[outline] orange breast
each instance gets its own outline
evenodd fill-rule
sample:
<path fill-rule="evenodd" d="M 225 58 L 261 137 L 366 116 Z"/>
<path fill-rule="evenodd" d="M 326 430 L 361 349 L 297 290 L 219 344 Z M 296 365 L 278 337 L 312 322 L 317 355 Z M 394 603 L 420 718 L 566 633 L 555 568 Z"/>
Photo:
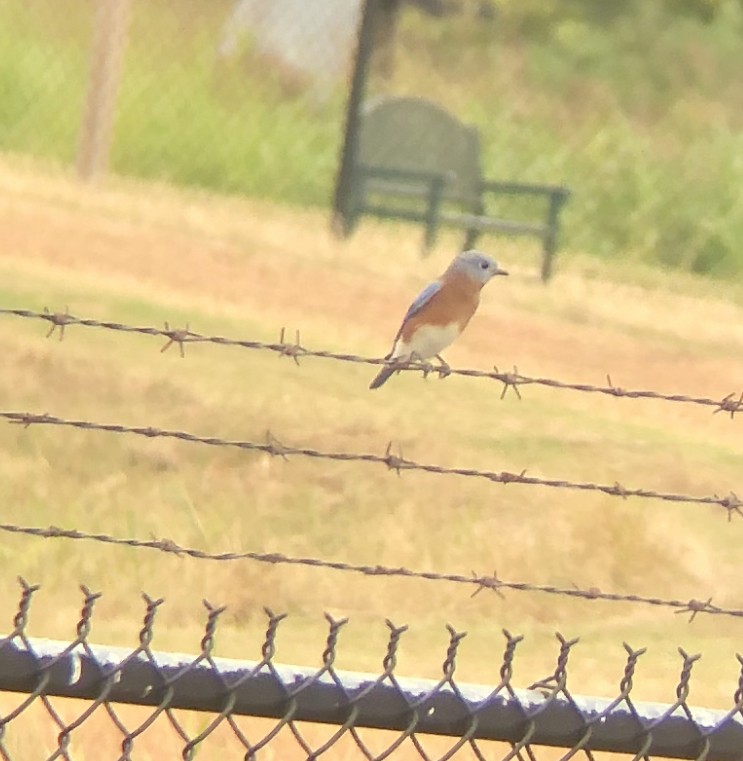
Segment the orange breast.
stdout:
<path fill-rule="evenodd" d="M 458 322 L 460 332 L 464 329 L 475 312 L 479 303 L 480 285 L 467 278 L 452 279 L 444 283 L 443 287 L 424 306 L 421 310 L 414 315 L 402 326 L 399 337 L 408 343 L 420 325 L 428 324 L 444 327 Z"/>

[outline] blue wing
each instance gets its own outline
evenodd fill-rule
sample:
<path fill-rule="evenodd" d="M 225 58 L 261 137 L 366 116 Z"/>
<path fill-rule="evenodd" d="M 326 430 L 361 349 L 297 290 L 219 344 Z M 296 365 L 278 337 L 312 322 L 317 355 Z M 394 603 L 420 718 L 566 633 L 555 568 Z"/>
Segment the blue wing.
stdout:
<path fill-rule="evenodd" d="M 442 286 L 441 282 L 437 280 L 430 283 L 425 287 L 411 304 L 404 317 L 393 343 L 393 349 L 399 338 L 407 321 L 414 315 L 420 311 L 440 290 Z M 386 358 L 393 356 L 391 352 Z"/>
<path fill-rule="evenodd" d="M 435 294 L 439 292 L 442 286 L 441 282 L 437 280 L 430 283 L 424 288 L 410 306 L 403 320 L 403 324 L 410 318 L 422 309 L 424 305 L 428 303 L 432 299 Z"/>

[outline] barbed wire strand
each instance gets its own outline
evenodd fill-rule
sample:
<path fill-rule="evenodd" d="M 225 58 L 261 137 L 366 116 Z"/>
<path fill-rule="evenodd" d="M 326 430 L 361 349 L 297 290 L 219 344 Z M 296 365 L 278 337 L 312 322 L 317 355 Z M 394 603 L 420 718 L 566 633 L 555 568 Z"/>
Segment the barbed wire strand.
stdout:
<path fill-rule="evenodd" d="M 503 590 L 545 594 L 590 600 L 639 604 L 670 608 L 681 614 L 689 613 L 691 621 L 698 613 L 706 613 L 743 618 L 743 610 L 722 608 L 713 604 L 711 597 L 703 601 L 693 599 L 686 601 L 634 594 L 626 594 L 603 592 L 598 587 L 582 588 L 577 586 L 569 587 L 502 580 L 495 571 L 492 575 L 478 575 L 473 571 L 470 575 L 414 570 L 403 567 L 359 564 L 308 557 L 296 557 L 277 552 L 242 551 L 238 552 L 213 552 L 182 546 L 167 538 L 122 538 L 103 533 L 91 533 L 74 529 L 67 529 L 54 526 L 45 527 L 32 527 L 0 522 L 0 531 L 42 538 L 80 540 L 131 548 L 149 549 L 199 560 L 226 562 L 249 560 L 266 564 L 303 566 L 373 576 L 399 577 L 438 582 L 445 582 L 475 586 L 474 596 L 483 590 L 493 590 L 501 596 Z"/>
<path fill-rule="evenodd" d="M 161 349 L 162 353 L 174 345 L 178 346 L 181 356 L 185 356 L 185 343 L 208 343 L 216 345 L 268 351 L 290 357 L 299 365 L 299 357 L 312 357 L 359 364 L 374 365 L 390 364 L 389 360 L 362 356 L 354 354 L 311 349 L 301 345 L 299 331 L 295 335 L 295 342 L 285 341 L 285 329 L 281 329 L 279 342 L 265 342 L 192 332 L 188 324 L 182 329 L 171 328 L 167 321 L 162 329 L 150 326 L 136 326 L 118 322 L 75 317 L 67 311 L 55 312 L 46 309 L 42 312 L 19 308 L 0 308 L 0 314 L 47 321 L 51 326 L 46 337 L 51 337 L 56 331 L 62 341 L 66 327 L 71 325 L 166 338 L 166 342 Z M 727 412 L 733 418 L 737 412 L 743 411 L 743 392 L 732 392 L 718 400 L 707 397 L 676 393 L 671 394 L 650 390 L 633 390 L 614 386 L 608 374 L 607 385 L 600 386 L 586 383 L 573 383 L 546 377 L 533 377 L 522 375 L 516 367 L 512 372 L 502 372 L 496 367 L 491 371 L 435 365 L 427 362 L 411 362 L 395 365 L 397 370 L 422 372 L 424 376 L 435 374 L 442 378 L 451 375 L 492 380 L 503 384 L 501 399 L 511 387 L 520 398 L 519 386 L 537 385 L 556 389 L 598 394 L 627 399 L 649 399 L 714 408 L 712 413 Z"/>
<path fill-rule="evenodd" d="M 165 438 L 220 447 L 236 448 L 249 451 L 257 451 L 284 458 L 295 456 L 343 462 L 363 462 L 383 465 L 399 474 L 402 470 L 419 471 L 440 475 L 479 478 L 502 484 L 516 483 L 525 485 L 584 491 L 598 492 L 611 496 L 624 498 L 635 497 L 681 503 L 719 505 L 727 511 L 729 521 L 735 512 L 743 518 L 743 503 L 734 491 L 725 496 L 697 496 L 685 494 L 662 492 L 641 488 L 626 488 L 618 483 L 612 485 L 528 476 L 525 471 L 517 473 L 445 466 L 408 460 L 392 452 L 392 441 L 388 444 L 384 454 L 352 452 L 331 452 L 309 447 L 284 446 L 269 430 L 264 443 L 246 440 L 225 439 L 217 436 L 203 436 L 184 431 L 103 423 L 85 420 L 66 419 L 47 414 L 12 411 L 0 411 L 0 418 L 28 427 L 32 425 L 48 425 L 120 434 L 131 434 L 148 438 Z"/>

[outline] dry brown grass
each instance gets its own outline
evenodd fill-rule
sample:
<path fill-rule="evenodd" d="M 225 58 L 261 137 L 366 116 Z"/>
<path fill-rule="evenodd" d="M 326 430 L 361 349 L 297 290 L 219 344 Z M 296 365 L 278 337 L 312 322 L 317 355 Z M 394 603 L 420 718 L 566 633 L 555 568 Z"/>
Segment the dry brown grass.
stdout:
<path fill-rule="evenodd" d="M 723 510 L 484 483 L 412 473 L 397 478 L 378 467 L 279 459 L 193 445 L 59 430 L 0 426 L 3 521 L 103 531 L 123 536 L 158 536 L 210 550 L 257 550 L 466 573 L 498 571 L 503 578 L 684 598 L 713 596 L 719 605 L 743 607 L 739 581 L 739 544 L 743 523 L 727 523 Z M 379 392 L 367 392 L 370 368 L 306 359 L 300 367 L 272 355 L 208 346 L 190 346 L 185 361 L 150 339 L 71 328 L 64 343 L 44 339 L 40 324 L 5 318 L 0 323 L 2 406 L 107 421 L 180 428 L 198 433 L 257 439 L 269 428 L 281 441 L 342 450 L 381 452 L 391 438 L 413 459 L 703 494 L 739 489 L 742 423 L 699 409 L 527 388 L 522 402 L 483 381 L 400 376 Z M 381 356 L 410 297 L 449 259 L 450 239 L 426 262 L 417 258 L 412 231 L 371 225 L 344 245 L 330 237 L 325 215 L 259 203 L 181 194 L 169 188 L 115 183 L 99 189 L 82 188 L 65 177 L 8 161 L 0 166 L 1 302 L 36 309 L 69 307 L 74 314 L 139 323 L 189 323 L 194 330 L 276 340 L 280 326 L 300 327 L 305 344 Z M 323 609 L 352 619 L 340 642 L 339 667 L 378 670 L 385 644 L 384 616 L 412 626 L 401 653 L 400 673 L 434 677 L 444 656 L 446 621 L 471 633 L 462 646 L 460 678 L 487 682 L 497 678 L 503 626 L 527 635 L 515 677 L 524 685 L 554 668 L 554 630 L 583 637 L 572 666 L 572 688 L 579 693 L 609 694 L 620 679 L 623 640 L 650 647 L 637 680 L 638 698 L 668 699 L 678 667 L 675 645 L 706 652 L 692 696 L 700 704 L 726 705 L 734 687 L 740 622 L 700 617 L 691 625 L 668 611 L 516 593 L 477 595 L 458 586 L 241 563 L 205 563 L 153 553 L 3 535 L 0 547 L 6 572 L 0 581 L 9 623 L 17 573 L 44 586 L 32 616 L 31 634 L 59 638 L 72 636 L 81 582 L 105 592 L 95 619 L 94 641 L 133 645 L 141 614 L 139 590 L 166 597 L 154 647 L 191 652 L 197 645 L 203 620 L 202 598 L 230 605 L 218 635 L 219 655 L 257 657 L 266 605 L 292 614 L 279 635 L 279 660 L 316 665 L 324 642 Z M 579 256 L 562 257 L 554 283 L 546 288 L 535 278 L 535 253 L 492 239 L 486 245 L 515 275 L 488 288 L 480 312 L 461 341 L 446 354 L 452 365 L 517 367 L 524 372 L 601 383 L 607 371 L 619 385 L 722 396 L 739 386 L 743 325 L 740 288 L 637 269 L 630 274 Z M 292 757 L 288 740 L 266 757 Z M 91 731 L 92 742 L 113 742 L 108 733 Z M 94 745 L 81 741 L 80 758 L 92 757 Z"/>

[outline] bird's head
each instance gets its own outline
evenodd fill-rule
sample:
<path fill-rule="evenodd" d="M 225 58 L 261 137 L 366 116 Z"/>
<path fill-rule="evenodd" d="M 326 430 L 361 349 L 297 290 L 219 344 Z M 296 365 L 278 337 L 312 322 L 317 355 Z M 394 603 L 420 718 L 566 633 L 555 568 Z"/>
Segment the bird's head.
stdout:
<path fill-rule="evenodd" d="M 469 250 L 461 253 L 456 256 L 449 267 L 449 271 L 453 274 L 462 274 L 474 280 L 483 285 L 496 275 L 508 275 L 508 272 L 501 268 L 494 259 L 477 250 Z"/>

